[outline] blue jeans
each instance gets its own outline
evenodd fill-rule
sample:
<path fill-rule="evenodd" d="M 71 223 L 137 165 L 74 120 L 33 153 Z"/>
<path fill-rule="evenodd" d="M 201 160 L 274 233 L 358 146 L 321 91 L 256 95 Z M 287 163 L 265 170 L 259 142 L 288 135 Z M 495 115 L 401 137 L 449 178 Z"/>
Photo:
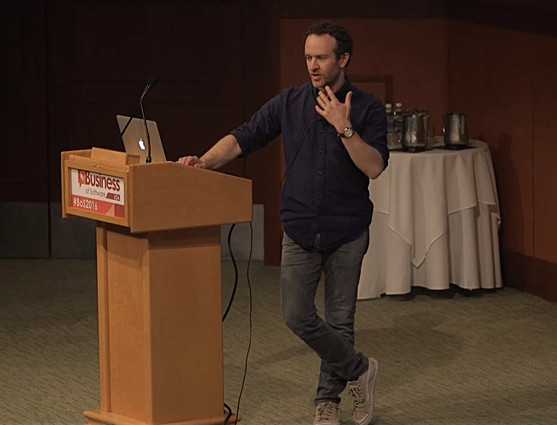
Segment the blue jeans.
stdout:
<path fill-rule="evenodd" d="M 283 317 L 287 326 L 321 357 L 321 366 L 315 403 L 330 401 L 340 403 L 339 394 L 344 390 L 348 381 L 354 380 L 366 371 L 368 366 L 368 358 L 354 350 L 354 320 L 361 263 L 368 246 L 369 233 L 366 229 L 360 237 L 333 250 L 321 250 L 319 246 L 319 234 L 315 242 L 315 249 L 312 253 L 304 250 L 284 233 L 282 245 L 281 280 L 281 290 Z M 315 304 L 315 297 L 322 271 L 324 274 L 324 317 L 319 317 Z"/>

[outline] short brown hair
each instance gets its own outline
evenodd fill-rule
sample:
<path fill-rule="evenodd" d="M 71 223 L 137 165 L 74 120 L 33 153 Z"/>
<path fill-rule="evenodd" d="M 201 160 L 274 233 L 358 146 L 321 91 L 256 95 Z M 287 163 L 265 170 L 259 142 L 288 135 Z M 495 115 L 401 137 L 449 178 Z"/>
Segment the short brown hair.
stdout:
<path fill-rule="evenodd" d="M 349 53 L 349 58 L 346 67 L 350 62 L 353 49 L 353 39 L 347 30 L 340 25 L 329 21 L 323 21 L 311 25 L 306 31 L 304 35 L 304 43 L 309 35 L 322 35 L 327 34 L 336 39 L 336 46 L 334 51 L 337 59 L 345 53 Z"/>

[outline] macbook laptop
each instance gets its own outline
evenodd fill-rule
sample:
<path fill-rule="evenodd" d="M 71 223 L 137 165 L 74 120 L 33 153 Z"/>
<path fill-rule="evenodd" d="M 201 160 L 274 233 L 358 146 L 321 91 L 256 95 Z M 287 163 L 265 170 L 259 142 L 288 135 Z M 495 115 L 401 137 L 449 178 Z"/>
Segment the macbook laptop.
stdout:
<path fill-rule="evenodd" d="M 117 120 L 126 153 L 140 156 L 140 163 L 145 163 L 148 152 L 148 141 L 150 139 L 151 151 L 151 162 L 165 162 L 166 158 L 161 138 L 156 122 L 151 120 L 146 121 L 149 134 L 149 139 L 145 130 L 145 125 L 143 119 L 139 118 L 133 118 L 121 115 L 116 115 Z"/>

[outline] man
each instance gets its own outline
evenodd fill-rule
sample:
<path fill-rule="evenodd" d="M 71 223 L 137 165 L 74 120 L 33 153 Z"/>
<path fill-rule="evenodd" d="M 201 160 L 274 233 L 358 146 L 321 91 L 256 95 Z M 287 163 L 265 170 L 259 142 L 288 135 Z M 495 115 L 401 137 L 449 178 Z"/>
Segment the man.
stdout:
<path fill-rule="evenodd" d="M 361 263 L 368 246 L 368 230 L 373 209 L 368 192 L 369 178 L 377 178 L 387 165 L 389 155 L 386 140 L 386 117 L 383 106 L 375 97 L 352 86 L 347 78 L 346 70 L 352 55 L 352 38 L 344 28 L 334 23 L 326 22 L 313 25 L 306 31 L 304 48 L 310 83 L 288 89 L 268 101 L 251 119 L 221 139 L 200 158 L 193 156 L 181 157 L 179 163 L 215 170 L 237 157 L 246 155 L 282 134 L 286 168 L 281 195 L 281 219 L 284 229 L 281 268 L 281 291 L 283 315 L 287 326 L 321 357 L 321 367 L 315 400 L 316 410 L 314 425 L 339 425 L 339 395 L 347 386 L 354 399 L 353 419 L 357 425 L 366 425 L 371 422 L 374 411 L 374 388 L 378 365 L 375 359 L 365 357 L 354 350 L 354 320 Z M 322 271 L 325 277 L 324 319 L 318 316 L 314 301 Z"/>

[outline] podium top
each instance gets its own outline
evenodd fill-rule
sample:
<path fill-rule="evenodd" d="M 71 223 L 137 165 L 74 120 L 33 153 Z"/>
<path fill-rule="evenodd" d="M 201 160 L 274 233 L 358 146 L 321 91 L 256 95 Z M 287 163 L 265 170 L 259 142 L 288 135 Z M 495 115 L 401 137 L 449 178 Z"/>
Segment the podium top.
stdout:
<path fill-rule="evenodd" d="M 146 232 L 246 222 L 252 221 L 252 184 L 251 180 L 214 171 L 187 166 L 172 162 L 164 162 L 145 164 L 139 164 L 134 155 L 102 149 L 95 148 L 88 150 L 61 152 L 62 180 L 62 216 L 78 216 L 128 227 L 132 233 Z"/>

